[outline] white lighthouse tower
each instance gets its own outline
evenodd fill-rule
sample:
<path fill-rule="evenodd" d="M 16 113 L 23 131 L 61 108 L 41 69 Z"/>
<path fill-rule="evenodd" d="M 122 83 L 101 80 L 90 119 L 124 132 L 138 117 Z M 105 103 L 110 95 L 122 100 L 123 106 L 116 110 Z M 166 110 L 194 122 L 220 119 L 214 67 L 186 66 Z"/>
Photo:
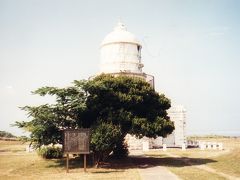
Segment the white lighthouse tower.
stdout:
<path fill-rule="evenodd" d="M 100 73 L 109 74 L 116 76 L 123 75 L 142 78 L 147 82 L 151 84 L 154 89 L 154 76 L 145 73 L 141 70 L 144 66 L 141 60 L 141 52 L 142 46 L 140 42 L 135 35 L 129 32 L 126 27 L 123 23 L 119 22 L 112 32 L 107 35 L 102 42 L 100 48 Z M 133 136 L 129 135 L 126 136 L 126 140 L 130 149 L 143 149 L 143 144 L 147 142 L 150 148 L 161 146 L 163 143 L 169 146 L 180 146 L 186 142 L 185 129 L 185 117 L 186 111 L 182 105 L 177 107 L 172 107 L 168 112 L 168 114 L 175 125 L 175 129 L 174 132 L 165 138 L 160 137 L 156 139 L 150 139 L 145 137 L 141 139 L 137 139 Z"/>
<path fill-rule="evenodd" d="M 128 31 L 126 27 L 123 23 L 119 22 L 112 32 L 107 35 L 102 42 L 100 48 L 100 73 L 110 74 L 117 75 L 125 75 L 137 77 L 145 79 L 148 82 L 154 87 L 154 77 L 145 73 L 142 71 L 143 65 L 141 61 L 141 50 L 142 46 L 139 40 L 135 36 L 135 35 Z"/>

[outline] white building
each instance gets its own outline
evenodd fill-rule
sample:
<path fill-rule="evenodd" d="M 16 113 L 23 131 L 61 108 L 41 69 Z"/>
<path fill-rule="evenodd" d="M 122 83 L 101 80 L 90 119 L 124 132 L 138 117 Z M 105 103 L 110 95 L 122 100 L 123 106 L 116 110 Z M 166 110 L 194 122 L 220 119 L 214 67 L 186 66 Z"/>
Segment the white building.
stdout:
<path fill-rule="evenodd" d="M 163 144 L 167 144 L 167 146 L 171 146 L 180 147 L 183 145 L 181 144 L 186 144 L 187 143 L 186 136 L 186 131 L 185 133 L 186 125 L 186 109 L 181 105 L 176 105 L 178 106 L 173 106 L 168 110 L 168 114 L 170 117 L 171 121 L 173 121 L 175 126 L 175 130 L 169 135 L 165 138 L 163 138 Z"/>
<path fill-rule="evenodd" d="M 126 28 L 123 24 L 119 22 L 112 32 L 107 35 L 104 39 L 101 44 L 101 57 L 100 72 L 107 73 L 111 73 L 128 72 L 136 74 L 143 76 L 143 72 L 142 71 L 143 65 L 141 62 L 141 49 L 142 47 L 140 43 L 137 39 L 132 33 L 128 32 Z"/>
<path fill-rule="evenodd" d="M 102 42 L 100 48 L 100 73 L 111 74 L 117 75 L 120 74 L 139 77 L 144 79 L 148 82 L 154 87 L 154 76 L 146 74 L 142 71 L 143 65 L 141 61 L 141 49 L 142 47 L 140 43 L 137 39 L 134 34 L 130 33 L 123 24 L 119 22 L 112 32 L 107 35 Z"/>
<path fill-rule="evenodd" d="M 154 75 L 149 75 L 143 72 L 142 69 L 144 66 L 141 59 L 141 52 L 142 46 L 139 40 L 135 36 L 135 35 L 129 32 L 125 26 L 125 25 L 119 22 L 112 32 L 107 35 L 102 42 L 100 48 L 100 73 L 110 74 L 117 75 L 121 74 L 122 75 L 133 76 L 142 78 L 148 82 L 154 87 Z M 186 111 L 182 106 L 177 106 L 171 108 L 168 112 L 171 120 L 175 123 L 175 129 L 172 134 L 165 138 L 150 139 L 148 138 L 137 139 L 130 135 L 126 137 L 126 141 L 127 141 L 130 149 L 142 149 L 142 143 L 148 141 L 149 147 L 152 148 L 161 146 L 164 142 L 168 146 L 180 146 L 184 143 L 186 143 L 185 129 L 185 125 Z"/>

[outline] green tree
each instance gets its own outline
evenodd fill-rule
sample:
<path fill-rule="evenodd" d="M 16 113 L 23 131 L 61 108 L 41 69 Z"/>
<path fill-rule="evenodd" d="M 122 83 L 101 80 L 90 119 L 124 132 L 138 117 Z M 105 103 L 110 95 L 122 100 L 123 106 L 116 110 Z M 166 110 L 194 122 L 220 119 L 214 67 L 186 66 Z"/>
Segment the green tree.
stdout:
<path fill-rule="evenodd" d="M 124 148 L 124 138 L 128 132 L 129 133 L 140 138 L 144 136 L 155 138 L 158 136 L 165 136 L 173 131 L 174 126 L 167 115 L 167 111 L 166 110 L 170 108 L 170 100 L 162 94 L 160 95 L 146 82 L 139 78 L 133 78 L 125 76 L 120 76 L 116 77 L 108 75 L 101 75 L 87 82 L 84 88 L 88 95 L 86 102 L 87 110 L 91 112 L 92 118 L 95 122 L 102 122 L 115 125 L 115 126 L 120 127 L 121 133 L 119 134 L 118 141 L 115 145 L 115 149 L 118 150 Z"/>
<path fill-rule="evenodd" d="M 52 104 L 46 104 L 34 107 L 30 106 L 26 106 L 21 108 L 29 113 L 28 114 L 32 119 L 29 121 L 16 122 L 16 126 L 23 128 L 31 132 L 31 141 L 38 147 L 50 144 L 62 143 L 62 130 L 68 128 L 92 128 L 91 143 L 91 148 L 98 162 L 108 157 L 111 152 L 115 153 L 119 156 L 123 152 L 127 155 L 126 147 L 124 143 L 124 138 L 128 132 L 140 138 L 144 136 L 155 138 L 158 136 L 165 136 L 173 131 L 174 127 L 167 114 L 166 110 L 170 108 L 170 100 L 162 94 L 160 95 L 146 82 L 138 78 L 122 76 L 115 77 L 110 75 L 100 75 L 91 80 L 85 81 L 75 81 L 72 87 L 65 88 L 47 87 L 40 88 L 33 93 L 43 96 L 47 95 L 56 96 L 56 103 Z"/>
<path fill-rule="evenodd" d="M 82 119 L 81 116 L 86 109 L 85 103 L 86 99 L 86 94 L 79 85 L 84 83 L 84 81 L 79 81 L 77 86 L 70 87 L 66 88 L 46 87 L 40 88 L 33 92 L 33 94 L 37 94 L 41 96 L 51 95 L 56 97 L 56 103 L 52 104 L 46 104 L 38 106 L 25 106 L 20 109 L 27 111 L 28 115 L 31 119 L 30 121 L 26 121 L 16 122 L 15 125 L 28 131 L 31 133 L 30 136 L 31 141 L 37 148 L 43 145 L 56 144 L 62 144 L 62 130 L 69 128 L 73 129 L 81 127 L 88 127 Z"/>

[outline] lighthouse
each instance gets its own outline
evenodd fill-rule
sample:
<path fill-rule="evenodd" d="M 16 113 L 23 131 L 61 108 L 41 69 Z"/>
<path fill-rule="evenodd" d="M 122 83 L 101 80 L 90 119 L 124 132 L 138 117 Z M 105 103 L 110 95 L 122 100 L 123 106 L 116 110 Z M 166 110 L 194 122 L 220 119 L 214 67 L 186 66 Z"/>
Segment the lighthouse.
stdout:
<path fill-rule="evenodd" d="M 141 52 L 142 46 L 140 42 L 133 33 L 129 32 L 126 27 L 122 22 L 118 22 L 113 31 L 108 34 L 103 40 L 100 46 L 100 73 L 110 74 L 115 75 L 124 75 L 141 78 L 150 83 L 153 88 L 154 86 L 154 76 L 144 73 L 142 69 L 144 66 L 142 62 L 141 56 Z"/>
<path fill-rule="evenodd" d="M 124 75 L 132 77 L 137 77 L 142 79 L 148 82 L 154 89 L 154 76 L 148 74 L 143 71 L 144 64 L 142 62 L 142 58 L 141 53 L 142 47 L 141 43 L 134 34 L 128 31 L 126 27 L 122 22 L 118 22 L 113 31 L 106 35 L 102 42 L 100 46 L 100 70 L 99 74 L 103 73 L 106 74 L 110 74 L 114 76 Z M 137 139 L 137 138 L 128 134 L 125 138 L 130 150 L 131 149 L 144 149 L 143 146 L 147 144 L 148 148 L 158 147 L 165 143 L 168 146 L 180 147 L 184 144 L 186 144 L 185 124 L 186 116 L 186 111 L 184 107 L 177 105 L 179 106 L 174 106 L 168 110 L 168 114 L 170 118 L 174 123 L 175 129 L 172 134 L 169 135 L 165 138 L 159 137 L 156 139 L 150 139 L 145 137 L 141 139 Z"/>

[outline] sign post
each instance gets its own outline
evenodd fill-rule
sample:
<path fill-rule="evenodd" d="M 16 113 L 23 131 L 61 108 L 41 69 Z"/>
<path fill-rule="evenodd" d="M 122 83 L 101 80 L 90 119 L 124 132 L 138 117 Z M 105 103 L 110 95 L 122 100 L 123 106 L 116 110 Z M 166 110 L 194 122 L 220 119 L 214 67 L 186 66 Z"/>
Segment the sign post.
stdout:
<path fill-rule="evenodd" d="M 86 155 L 89 154 L 89 147 L 90 133 L 90 129 L 85 129 L 81 128 L 83 129 L 73 129 L 75 130 L 70 129 L 64 130 L 64 134 L 63 141 L 64 139 L 63 146 L 63 153 L 67 155 L 66 164 L 66 171 L 68 174 L 69 170 L 69 154 L 84 154 L 84 172 L 86 172 Z"/>
<path fill-rule="evenodd" d="M 69 171 L 69 154 L 67 154 L 66 165 L 66 170 L 68 174 Z"/>
<path fill-rule="evenodd" d="M 86 154 L 84 154 L 84 172 L 86 172 Z"/>

